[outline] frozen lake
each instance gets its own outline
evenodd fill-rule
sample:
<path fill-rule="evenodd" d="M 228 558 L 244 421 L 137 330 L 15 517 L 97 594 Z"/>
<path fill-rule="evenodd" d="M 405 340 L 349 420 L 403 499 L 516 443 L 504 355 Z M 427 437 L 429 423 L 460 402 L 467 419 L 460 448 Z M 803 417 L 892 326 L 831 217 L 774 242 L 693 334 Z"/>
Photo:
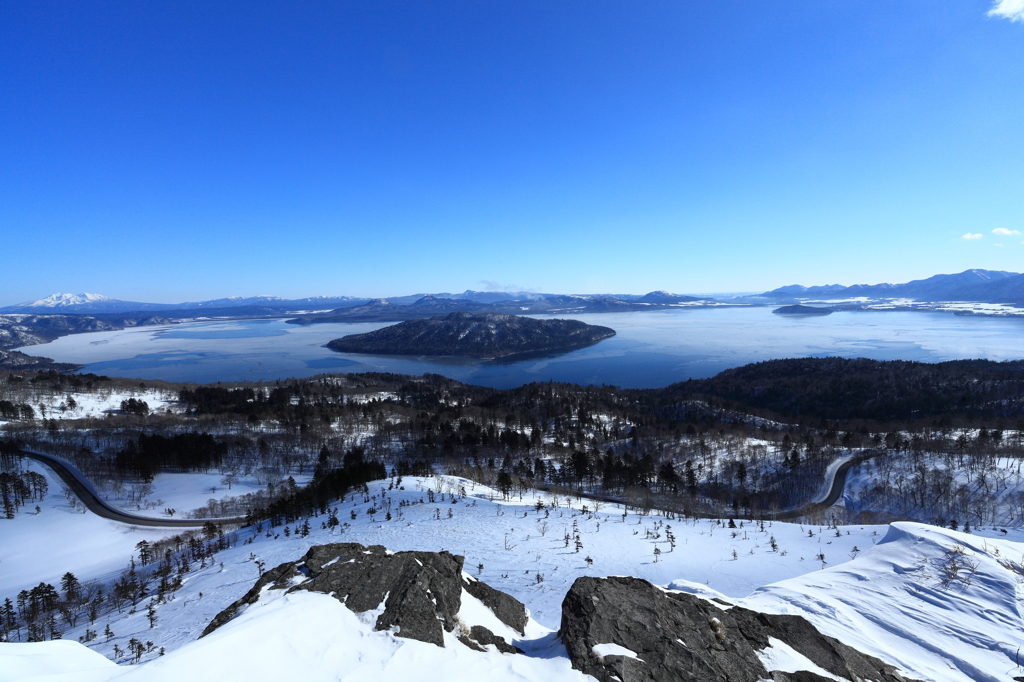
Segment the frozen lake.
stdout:
<path fill-rule="evenodd" d="M 938 361 L 963 358 L 1024 359 L 1024 319 L 964 316 L 925 312 L 840 312 L 824 317 L 798 318 L 773 315 L 770 308 L 722 308 L 583 315 L 574 318 L 615 329 L 618 335 L 590 347 L 556 356 L 507 363 L 455 358 L 397 357 L 340 354 L 323 347 L 329 340 L 348 334 L 370 331 L 393 323 L 326 324 L 303 327 L 276 320 L 205 322 L 67 336 L 48 344 L 20 349 L 29 353 L 86 365 L 84 372 L 145 379 L 198 382 L 271 380 L 333 372 L 383 371 L 409 374 L 438 373 L 465 382 L 500 388 L 550 380 L 587 384 L 610 384 L 625 387 L 658 387 L 686 379 L 711 376 L 724 369 L 758 361 L 781 358 L 833 356 Z"/>

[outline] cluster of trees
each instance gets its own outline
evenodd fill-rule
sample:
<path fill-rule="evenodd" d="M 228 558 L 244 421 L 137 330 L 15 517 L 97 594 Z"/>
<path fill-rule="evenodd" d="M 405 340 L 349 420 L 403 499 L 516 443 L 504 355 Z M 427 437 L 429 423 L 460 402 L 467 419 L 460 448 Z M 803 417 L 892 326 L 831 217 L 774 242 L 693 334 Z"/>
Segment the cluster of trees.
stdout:
<path fill-rule="evenodd" d="M 191 389 L 183 389 L 179 391 L 179 400 L 191 413 L 199 415 L 208 414 L 233 414 L 251 417 L 255 420 L 269 416 L 277 415 L 291 403 L 291 392 L 279 386 L 269 391 L 247 387 L 232 389 L 216 386 L 199 386 Z"/>
<path fill-rule="evenodd" d="M 127 569 L 106 585 L 94 582 L 83 583 L 70 571 L 61 578 L 59 590 L 49 583 L 41 583 L 32 589 L 19 592 L 15 599 L 7 598 L 0 605 L 0 641 L 41 641 L 61 638 L 66 628 L 75 628 L 85 618 L 91 627 L 105 614 L 114 611 L 121 612 L 126 608 L 133 612 L 148 597 L 147 616 L 151 627 L 155 627 L 158 617 L 156 606 L 172 598 L 173 593 L 182 586 L 186 574 L 192 570 L 205 568 L 212 563 L 215 553 L 228 548 L 234 540 L 218 526 L 208 521 L 200 531 L 192 531 L 154 542 L 140 541 Z M 138 643 L 142 646 L 138 652 L 130 641 L 128 654 L 138 660 L 143 653 L 154 651 L 153 642 Z M 87 627 L 81 641 L 88 642 L 97 638 L 97 631 Z M 108 640 L 115 636 L 108 625 L 104 634 Z"/>
<path fill-rule="evenodd" d="M 1005 524 L 1018 525 L 1024 523 L 1024 492 L 1018 491 L 1024 480 L 1022 473 L 1023 458 L 1018 433 L 1008 440 L 1001 431 L 981 429 L 975 432 L 917 434 L 907 439 L 891 433 L 885 440 L 887 454 L 861 466 L 858 472 L 868 482 L 857 494 L 851 511 L 862 513 L 869 520 L 880 511 L 888 512 L 889 517 L 916 519 L 953 527 Z"/>
<path fill-rule="evenodd" d="M 548 382 L 501 390 L 466 385 L 434 374 L 416 378 L 389 374 L 330 376 L 252 385 L 181 387 L 178 393 L 186 413 L 150 415 L 143 428 L 106 419 L 81 432 L 20 424 L 7 426 L 35 446 L 70 458 L 91 477 L 122 487 L 166 471 L 220 471 L 225 486 L 246 477 L 267 489 L 213 504 L 207 515 L 251 515 L 255 518 L 291 518 L 320 507 L 331 471 L 346 469 L 347 454 L 359 450 L 367 467 L 409 467 L 404 471 L 452 471 L 494 485 L 500 474 L 509 491 L 534 486 L 616 498 L 642 499 L 671 509 L 755 515 L 796 506 L 818 491 L 827 467 L 846 449 L 875 446 L 897 452 L 911 430 L 920 439 L 942 431 L 955 449 L 958 431 L 939 424 L 948 407 L 959 420 L 994 396 L 1003 396 L 1002 412 L 1011 413 L 1020 368 L 1012 363 L 944 363 L 940 365 L 815 359 L 762 363 L 724 373 L 713 379 L 654 390 L 624 390 L 609 386 L 581 386 Z M 298 497 L 284 479 L 313 471 L 321 492 Z M 914 418 L 881 431 L 863 417 L 891 408 L 887 414 L 913 414 Z M 800 415 L 789 424 L 749 413 L 754 408 L 789 410 Z M 368 476 L 349 466 L 336 489 Z M 846 411 L 848 393 L 857 396 L 866 412 Z M 1002 443 L 1004 456 L 1017 456 L 1021 443 Z M 985 433 L 996 434 L 1012 427 L 995 420 Z M 923 405 L 936 420 L 927 426 L 919 420 Z M 756 406 L 729 402 L 737 396 Z"/>
<path fill-rule="evenodd" d="M 286 494 L 264 506 L 253 509 L 246 515 L 247 526 L 267 519 L 272 527 L 300 519 L 327 513 L 332 502 L 342 497 L 354 488 L 363 486 L 370 481 L 387 478 L 387 470 L 383 462 L 365 459 L 363 450 L 355 447 L 344 455 L 343 465 L 339 468 L 318 467 L 311 482 L 303 488 L 290 488 Z"/>
<path fill-rule="evenodd" d="M 679 383 L 660 391 L 661 399 L 667 401 L 698 397 L 713 397 L 732 402 L 737 408 L 762 410 L 789 418 L 807 418 L 813 420 L 870 420 L 881 424 L 922 419 L 946 426 L 965 420 L 973 421 L 1024 418 L 1024 361 L 997 362 L 985 360 L 961 360 L 937 363 L 834 358 L 805 358 L 766 361 L 724 371 L 712 378 Z"/>
<path fill-rule="evenodd" d="M 46 477 L 38 473 L 30 471 L 13 471 L 9 472 L 0 472 L 0 497 L 2 497 L 3 512 L 6 519 L 13 519 L 20 507 L 32 500 L 42 501 L 46 496 L 48 489 L 48 483 Z"/>
<path fill-rule="evenodd" d="M 35 412 L 31 405 L 24 403 L 17 403 L 7 400 L 0 400 L 0 419 L 8 420 L 25 419 L 27 420 L 35 418 Z"/>
<path fill-rule="evenodd" d="M 146 401 L 132 397 L 121 401 L 120 406 L 121 411 L 126 414 L 132 414 L 142 416 L 149 414 L 150 409 L 148 404 Z"/>
<path fill-rule="evenodd" d="M 219 466 L 227 450 L 227 445 L 207 433 L 188 432 L 169 436 L 141 433 L 136 441 L 130 443 L 116 454 L 112 461 L 115 469 L 144 481 L 151 481 L 160 471 L 188 472 L 193 471 L 208 471 Z"/>
<path fill-rule="evenodd" d="M 30 380 L 32 384 L 49 384 L 58 389 L 91 389 L 105 382 L 111 382 L 110 377 L 90 373 L 80 374 L 67 374 L 52 369 L 36 373 Z"/>
<path fill-rule="evenodd" d="M 64 627 L 76 627 L 81 610 L 91 604 L 95 596 L 95 587 L 82 585 L 73 573 L 69 572 L 62 577 L 60 591 L 50 584 L 41 582 L 35 587 L 17 593 L 16 604 L 8 597 L 0 607 L 0 641 L 22 641 L 23 631 L 25 639 L 30 642 L 58 639 L 62 636 Z"/>

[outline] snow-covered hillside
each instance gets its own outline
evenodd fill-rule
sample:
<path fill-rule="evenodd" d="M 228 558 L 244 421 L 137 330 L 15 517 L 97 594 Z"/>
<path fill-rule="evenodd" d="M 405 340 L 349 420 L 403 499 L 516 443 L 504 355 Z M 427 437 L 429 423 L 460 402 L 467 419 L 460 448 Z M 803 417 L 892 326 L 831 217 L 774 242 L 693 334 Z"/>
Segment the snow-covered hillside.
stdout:
<path fill-rule="evenodd" d="M 593 502 L 541 494 L 505 501 L 495 491 L 463 479 L 440 477 L 378 483 L 336 505 L 343 525 L 333 531 L 321 526 L 326 517 L 312 519 L 308 538 L 284 528 L 239 531 L 235 546 L 215 554 L 213 564 L 187 574 L 183 587 L 156 608 L 157 620 L 151 629 L 146 613 L 147 599 L 132 612 L 102 614 L 93 626 L 81 623 L 63 635 L 76 640 L 89 627 L 100 632 L 109 623 L 114 637 L 94 639 L 89 646 L 109 657 L 133 638 L 154 643 L 141 668 L 129 668 L 138 679 L 207 678 L 216 669 L 218 679 L 275 680 L 279 658 L 294 659 L 294 672 L 310 679 L 366 679 L 366 670 L 384 671 L 387 679 L 579 679 L 550 633 L 559 626 L 562 598 L 577 576 L 636 575 L 657 584 L 715 596 L 759 610 L 803 614 L 824 632 L 898 666 L 910 677 L 935 680 L 1002 680 L 1015 663 L 1011 643 L 1024 639 L 1018 592 L 1024 543 L 1019 531 L 1010 531 L 1006 539 L 983 538 L 916 524 L 830 528 L 792 524 L 739 522 L 734 530 L 724 521 L 685 521 L 633 513 L 609 504 L 595 511 Z M 339 540 L 382 545 L 392 550 L 446 550 L 466 556 L 466 571 L 525 602 L 535 622 L 526 639 L 516 638 L 528 656 L 475 653 L 455 643 L 443 649 L 377 632 L 331 598 L 297 594 L 255 607 L 205 640 L 194 641 L 214 616 L 250 588 L 259 574 L 256 561 L 267 568 L 300 557 L 310 546 Z M 943 586 L 950 555 L 961 544 L 966 568 Z M 82 579 L 125 566 L 126 556 L 111 556 L 110 567 L 92 565 Z M 95 673 L 98 681 L 126 671 L 121 667 Z M 108 521 L 96 534 L 123 532 Z M 353 670 L 351 677 L 333 678 L 342 670 Z M 999 530 L 982 533 L 1004 537 Z"/>
<path fill-rule="evenodd" d="M 867 653 L 871 653 L 919 676 L 934 680 L 968 679 L 977 682 L 995 682 L 1009 679 L 1009 673 L 1024 674 L 1016 665 L 1018 650 L 1024 642 L 1021 613 L 1024 606 L 1024 544 L 966 534 L 916 523 L 893 523 L 880 542 L 850 562 L 763 587 L 739 603 L 756 610 L 803 615 L 823 632 Z"/>

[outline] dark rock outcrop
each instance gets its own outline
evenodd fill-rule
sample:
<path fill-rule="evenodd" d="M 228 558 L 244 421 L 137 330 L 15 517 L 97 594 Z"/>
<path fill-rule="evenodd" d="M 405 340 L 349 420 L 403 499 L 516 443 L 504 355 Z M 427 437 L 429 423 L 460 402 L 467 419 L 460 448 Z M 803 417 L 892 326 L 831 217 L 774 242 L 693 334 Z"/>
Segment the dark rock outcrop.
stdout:
<path fill-rule="evenodd" d="M 524 652 L 522 650 L 506 642 L 504 638 L 493 634 L 490 630 L 483 626 L 475 625 L 470 628 L 468 633 L 464 633 L 460 638 L 463 643 L 471 648 L 481 651 L 486 651 L 486 646 L 491 645 L 495 646 L 499 652 L 512 654 Z"/>
<path fill-rule="evenodd" d="M 278 566 L 264 573 L 244 596 L 237 600 L 215 616 L 200 635 L 201 638 L 211 633 L 238 615 L 244 608 L 257 602 L 263 589 L 269 585 L 271 589 L 285 589 L 290 587 L 290 580 L 299 574 L 296 564 L 289 562 Z"/>
<path fill-rule="evenodd" d="M 734 606 L 723 608 L 693 595 L 666 591 L 638 578 L 578 578 L 563 601 L 560 635 L 575 668 L 604 682 L 687 681 L 757 682 L 768 679 L 778 682 L 816 682 L 828 679 L 809 671 L 791 673 L 766 670 L 757 653 L 771 645 L 770 638 L 780 640 L 832 675 L 854 682 L 907 682 L 893 667 L 818 632 L 809 622 L 798 616 L 763 614 Z M 612 644 L 634 653 L 635 657 L 614 647 L 597 647 Z"/>
<path fill-rule="evenodd" d="M 467 592 L 478 599 L 493 612 L 501 621 L 523 635 L 528 620 L 525 607 L 521 602 L 510 595 L 495 589 L 485 583 L 470 576 L 466 576 L 463 584 Z"/>
<path fill-rule="evenodd" d="M 591 325 L 575 320 L 542 320 L 512 315 L 489 314 L 479 315 L 463 312 L 457 312 L 442 316 L 408 321 L 363 334 L 354 334 L 330 341 L 327 346 L 333 350 L 343 352 L 394 355 L 454 355 L 490 359 L 528 354 L 567 351 L 587 346 L 614 335 L 614 330 L 606 327 Z"/>
<path fill-rule="evenodd" d="M 460 629 L 459 638 L 476 649 L 493 643 L 500 651 L 515 652 L 515 648 L 482 626 L 474 626 L 463 632 L 458 616 L 464 588 L 485 596 L 479 598 L 494 611 L 498 619 L 522 633 L 526 620 L 525 607 L 517 601 L 477 581 L 464 579 L 462 570 L 464 558 L 445 552 L 390 552 L 381 546 L 364 546 L 353 542 L 313 546 L 300 561 L 285 563 L 265 573 L 248 593 L 215 617 L 203 632 L 205 636 L 233 618 L 246 606 L 256 602 L 264 588 L 312 591 L 332 595 L 354 612 L 361 613 L 384 607 L 374 623 L 377 630 L 393 630 L 396 635 L 444 646 L 443 633 Z"/>

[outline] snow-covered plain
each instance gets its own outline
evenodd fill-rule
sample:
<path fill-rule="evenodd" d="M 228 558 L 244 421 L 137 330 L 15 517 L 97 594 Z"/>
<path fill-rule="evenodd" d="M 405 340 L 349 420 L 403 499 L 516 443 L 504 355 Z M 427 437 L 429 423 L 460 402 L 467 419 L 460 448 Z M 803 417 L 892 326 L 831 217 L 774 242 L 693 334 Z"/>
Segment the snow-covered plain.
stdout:
<path fill-rule="evenodd" d="M 147 487 L 128 485 L 118 495 L 109 490 L 102 491 L 104 498 L 109 502 L 140 515 L 167 518 L 164 509 L 175 509 L 174 518 L 189 518 L 189 514 L 207 506 L 209 501 L 241 496 L 266 489 L 266 485 L 257 481 L 255 477 L 236 477 L 230 487 L 224 482 L 224 476 L 219 473 L 190 472 L 186 473 L 164 473 L 157 475 Z M 291 474 L 297 485 L 303 486 L 313 477 L 309 474 Z M 142 498 L 137 498 L 140 491 L 146 493 Z"/>
<path fill-rule="evenodd" d="M 173 600 L 157 607 L 158 622 L 150 629 L 143 606 L 134 613 L 102 615 L 94 628 L 110 625 L 116 637 L 93 640 L 89 647 L 108 656 L 132 637 L 166 648 L 167 656 L 146 655 L 143 666 L 110 668 L 105 680 L 127 672 L 129 680 L 198 679 L 265 680 L 299 676 L 314 679 L 579 680 L 551 632 L 559 626 L 561 600 L 577 576 L 635 575 L 659 584 L 767 611 L 803 614 L 824 632 L 900 667 L 910 677 L 937 681 L 1005 679 L 1014 665 L 1015 642 L 1024 641 L 1020 611 L 1023 543 L 909 524 L 829 528 L 783 523 L 749 523 L 730 530 L 726 521 L 686 521 L 639 515 L 608 504 L 595 514 L 592 502 L 542 494 L 506 501 L 490 489 L 459 478 L 404 479 L 401 490 L 381 481 L 338 504 L 338 518 L 349 525 L 332 533 L 313 518 L 310 537 L 286 536 L 283 528 L 239 531 L 239 544 L 216 555 L 214 565 L 190 573 Z M 248 590 L 259 575 L 253 556 L 269 567 L 300 557 L 310 545 L 341 541 L 381 544 L 392 550 L 446 550 L 466 556 L 466 571 L 525 602 L 534 618 L 526 638 L 516 641 L 528 656 L 475 653 L 455 642 L 443 649 L 377 632 L 330 597 L 294 594 L 252 609 L 208 638 L 194 642 L 213 616 Z M 969 578 L 942 585 L 943 563 L 958 542 L 975 567 Z M 61 528 L 52 525 L 39 542 L 60 542 Z M 84 580 L 103 570 L 69 565 Z M 575 527 L 583 548 L 565 540 Z M 469 605 L 462 614 L 469 623 L 479 618 Z M 0 644 L 0 670 L 5 655 L 21 656 Z M 82 635 L 85 625 L 64 634 L 67 640 Z M 677 540 L 674 551 L 667 540 L 668 525 Z M 109 568 L 122 568 L 126 558 L 120 555 Z M 118 531 L 106 526 L 93 532 L 111 534 Z M 389 502 L 392 520 L 383 520 Z M 981 533 L 1003 537 L 998 530 Z M 782 650 L 768 654 L 786 658 Z"/>
<path fill-rule="evenodd" d="M 105 578 L 128 567 L 137 543 L 144 539 L 150 542 L 181 532 L 174 529 L 145 528 L 109 521 L 86 511 L 79 502 L 73 507 L 62 491 L 61 481 L 49 468 L 31 461 L 25 468 L 46 475 L 48 483 L 48 492 L 44 500 L 28 504 L 20 509 L 13 520 L 0 519 L 0 601 L 9 597 L 13 600 L 19 590 L 28 589 L 42 582 L 58 585 L 63 574 L 69 570 L 84 580 Z"/>
<path fill-rule="evenodd" d="M 35 389 L 33 397 L 12 396 L 15 402 L 28 401 L 39 417 L 58 421 L 91 418 L 102 418 L 112 414 L 120 414 L 122 401 L 132 398 L 146 402 L 151 412 L 173 411 L 178 407 L 177 396 L 172 392 L 151 388 L 128 389 L 124 388 L 109 388 L 102 386 L 92 389 L 78 389 L 59 392 L 51 390 Z"/>

